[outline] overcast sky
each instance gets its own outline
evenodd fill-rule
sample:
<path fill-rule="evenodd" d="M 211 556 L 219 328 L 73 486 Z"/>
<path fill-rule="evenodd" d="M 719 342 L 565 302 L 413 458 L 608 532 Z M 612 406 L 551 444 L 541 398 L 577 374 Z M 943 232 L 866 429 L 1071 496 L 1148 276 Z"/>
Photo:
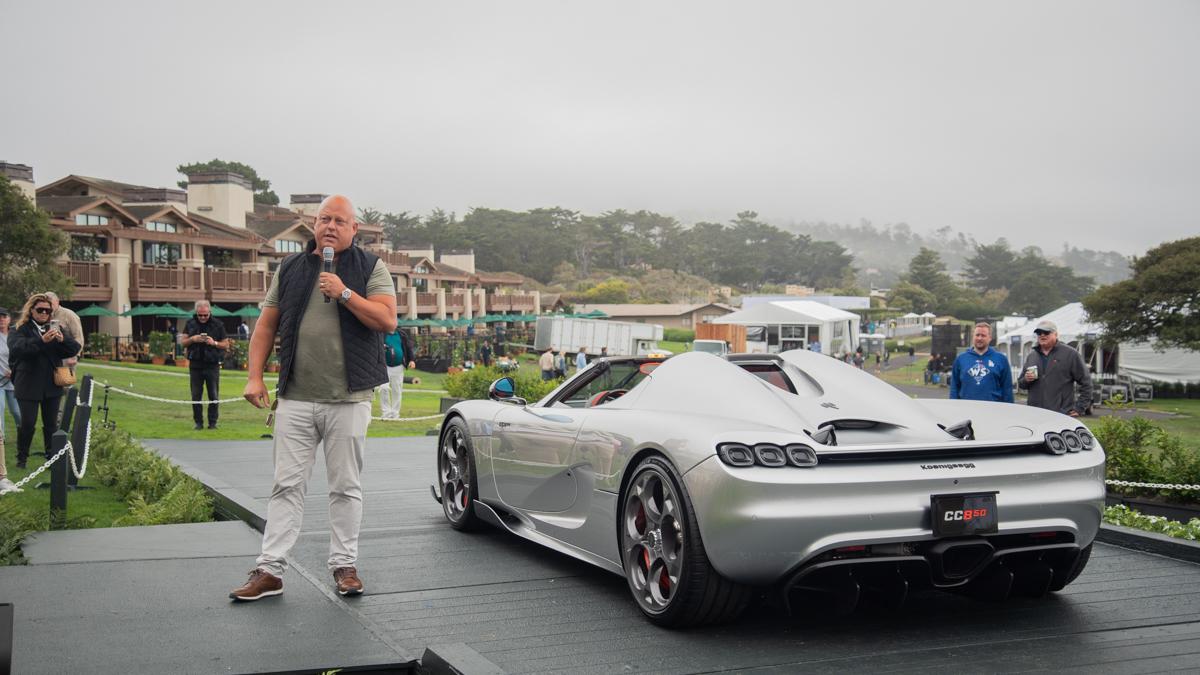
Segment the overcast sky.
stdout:
<path fill-rule="evenodd" d="M 920 233 L 949 225 L 987 242 L 1000 235 L 1055 251 L 1064 242 L 1131 253 L 1200 232 L 1200 1 L 1050 2 L 561 2 L 43 2 L 0 0 L 4 103 L 0 104 L 0 160 L 31 164 L 39 186 L 73 172 L 150 185 L 173 185 L 176 165 L 218 157 L 254 165 L 286 203 L 289 193 L 344 192 L 360 207 L 414 211 L 561 206 L 593 214 L 616 208 L 656 210 L 684 220 L 729 218 L 748 208 L 773 221 L 905 222 Z"/>

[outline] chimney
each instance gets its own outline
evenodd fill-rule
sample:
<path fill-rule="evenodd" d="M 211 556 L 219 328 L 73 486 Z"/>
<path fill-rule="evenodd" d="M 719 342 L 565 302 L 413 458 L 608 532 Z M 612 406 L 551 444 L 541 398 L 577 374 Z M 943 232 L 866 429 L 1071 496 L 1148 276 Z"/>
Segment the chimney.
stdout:
<path fill-rule="evenodd" d="M 316 216 L 319 209 L 320 205 L 328 195 L 315 193 L 308 194 L 291 194 L 289 208 L 294 211 L 304 215 L 312 216 Z"/>
<path fill-rule="evenodd" d="M 475 273 L 475 256 L 472 248 L 464 251 L 449 251 L 442 253 L 439 257 L 439 262 L 441 262 L 473 274 Z"/>
<path fill-rule="evenodd" d="M 243 230 L 246 226 L 246 212 L 254 212 L 253 192 L 251 182 L 239 174 L 228 172 L 213 171 L 188 174 L 187 203 L 187 210 Z"/>
<path fill-rule="evenodd" d="M 0 161 L 0 175 L 2 175 L 12 182 L 24 193 L 27 198 L 36 203 L 36 193 L 33 175 L 33 170 L 31 166 L 20 164 L 14 164 L 3 161 Z"/>

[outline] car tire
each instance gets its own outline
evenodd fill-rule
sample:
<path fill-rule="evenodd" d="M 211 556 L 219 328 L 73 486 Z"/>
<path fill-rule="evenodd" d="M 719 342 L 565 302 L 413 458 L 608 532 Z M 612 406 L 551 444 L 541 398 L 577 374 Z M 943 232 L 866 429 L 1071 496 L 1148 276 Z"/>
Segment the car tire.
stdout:
<path fill-rule="evenodd" d="M 478 493 L 476 468 L 473 448 L 466 423 L 460 418 L 456 417 L 449 420 L 441 432 L 437 449 L 438 484 L 444 514 L 453 529 L 464 531 L 476 529 L 480 522 L 474 511 L 474 502 Z"/>
<path fill-rule="evenodd" d="M 1088 563 L 1092 549 L 1092 544 L 1090 544 L 1082 549 L 1076 558 L 1070 570 L 1062 582 L 1053 582 L 1048 590 L 1052 592 L 1056 592 L 1061 590 L 1074 581 L 1082 572 Z"/>
<path fill-rule="evenodd" d="M 709 563 L 690 499 L 677 472 L 669 462 L 659 456 L 650 456 L 637 465 L 622 497 L 618 528 L 622 564 L 629 587 L 638 606 L 651 622 L 664 627 L 679 627 L 726 622 L 739 616 L 751 599 L 752 589 L 724 578 Z"/>

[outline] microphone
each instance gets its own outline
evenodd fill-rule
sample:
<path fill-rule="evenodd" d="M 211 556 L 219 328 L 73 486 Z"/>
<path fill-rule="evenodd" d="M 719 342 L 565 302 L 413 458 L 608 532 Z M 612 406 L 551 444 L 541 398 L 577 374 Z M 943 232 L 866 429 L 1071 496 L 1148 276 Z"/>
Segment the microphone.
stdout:
<path fill-rule="evenodd" d="M 323 271 L 326 272 L 332 273 L 333 269 L 334 249 L 331 247 L 325 246 L 322 251 L 323 267 Z M 326 295 L 324 299 L 324 303 L 329 303 L 331 299 Z"/>

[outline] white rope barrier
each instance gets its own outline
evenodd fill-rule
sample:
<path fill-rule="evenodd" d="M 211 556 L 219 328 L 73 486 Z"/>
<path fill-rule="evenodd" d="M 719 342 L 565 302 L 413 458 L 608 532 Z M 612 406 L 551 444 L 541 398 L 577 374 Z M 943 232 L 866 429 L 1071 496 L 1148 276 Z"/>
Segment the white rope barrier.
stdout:
<path fill-rule="evenodd" d="M 1127 487 L 1132 487 L 1154 489 L 1189 490 L 1200 490 L 1200 485 L 1176 484 L 1138 482 L 1110 479 L 1105 481 L 1106 484 Z"/>

